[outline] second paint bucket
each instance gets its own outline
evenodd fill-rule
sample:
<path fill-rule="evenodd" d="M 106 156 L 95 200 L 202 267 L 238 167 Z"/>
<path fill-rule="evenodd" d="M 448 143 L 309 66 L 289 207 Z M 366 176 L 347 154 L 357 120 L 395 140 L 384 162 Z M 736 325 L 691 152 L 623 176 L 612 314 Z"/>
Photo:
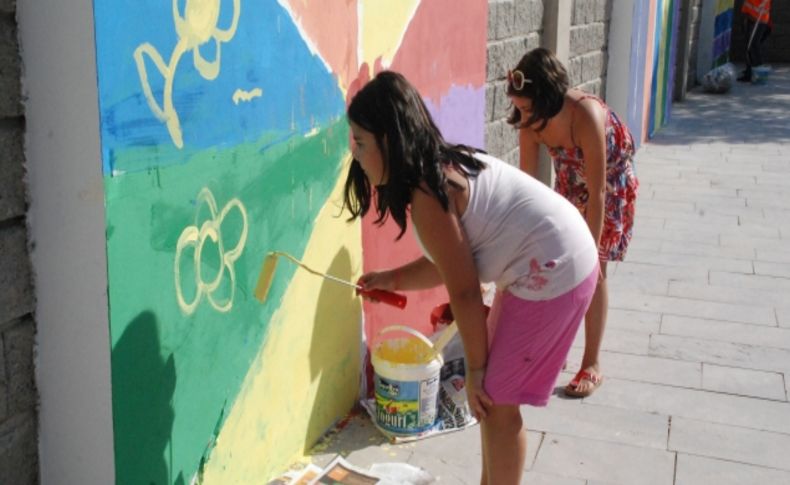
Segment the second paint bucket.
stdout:
<path fill-rule="evenodd" d="M 436 423 L 441 368 L 443 364 L 443 358 L 434 352 L 432 342 L 420 332 L 406 326 L 394 325 L 385 328 L 379 333 L 379 337 L 397 332 L 405 332 L 409 336 L 381 340 L 376 344 L 371 358 L 374 370 L 376 410 L 376 424 L 383 430 L 394 435 L 407 436 L 421 433 L 430 430 Z"/>

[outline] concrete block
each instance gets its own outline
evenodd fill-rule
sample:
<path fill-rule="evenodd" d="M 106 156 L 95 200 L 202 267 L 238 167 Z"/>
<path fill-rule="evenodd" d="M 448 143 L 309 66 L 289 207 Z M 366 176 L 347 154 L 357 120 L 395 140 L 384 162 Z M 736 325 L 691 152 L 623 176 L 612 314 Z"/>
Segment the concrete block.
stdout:
<path fill-rule="evenodd" d="M 664 315 L 661 322 L 660 334 L 683 337 L 692 337 L 714 341 L 730 342 L 756 346 L 774 347 L 790 350 L 790 329 L 768 326 L 757 326 L 749 324 L 692 318 L 673 315 Z"/>
<path fill-rule="evenodd" d="M 539 472 L 567 477 L 627 484 L 658 485 L 669 485 L 673 484 L 674 464 L 674 454 L 667 451 L 626 445 L 576 437 L 547 434 L 533 470 Z"/>
<path fill-rule="evenodd" d="M 21 126 L 15 125 L 0 128 L 0 221 L 19 216 L 24 215 L 26 207 L 25 198 L 24 172 L 23 131 Z"/>
<path fill-rule="evenodd" d="M 19 415 L 0 424 L 0 475 L 3 485 L 27 485 L 39 483 L 38 468 L 37 427 L 35 415 L 31 412 L 23 415 Z"/>
<path fill-rule="evenodd" d="M 495 84 L 494 114 L 494 119 L 506 119 L 511 115 L 513 107 L 509 97 L 507 95 L 507 82 L 505 81 L 493 83 Z"/>
<path fill-rule="evenodd" d="M 593 23 L 595 24 L 584 25 L 571 27 L 570 34 L 570 53 L 571 57 L 588 53 L 600 50 L 606 45 L 606 25 L 603 23 Z"/>
<path fill-rule="evenodd" d="M 499 1 L 495 0 L 489 0 L 488 5 L 487 32 L 487 39 L 489 42 L 496 39 L 496 32 L 497 10 L 499 5 Z"/>
<path fill-rule="evenodd" d="M 542 31 L 542 26 L 544 10 L 543 2 L 540 0 L 516 0 L 515 9 L 516 26 L 519 32 L 525 34 Z"/>
<path fill-rule="evenodd" d="M 585 403 L 615 407 L 623 409 L 668 415 L 693 419 L 709 422 L 788 434 L 790 430 L 790 404 L 782 402 L 712 392 L 708 391 L 625 380 L 610 377 L 600 391 L 585 399 Z M 625 483 L 642 483 L 638 481 Z"/>
<path fill-rule="evenodd" d="M 17 29 L 15 23 L 9 18 L 0 17 L 0 118 L 21 116 L 23 112 L 21 101 L 21 85 L 20 81 L 21 69 L 21 61 L 19 55 L 19 47 L 17 37 Z"/>
<path fill-rule="evenodd" d="M 549 406 L 541 408 L 522 406 L 521 411 L 525 427 L 531 430 L 544 432 L 548 434 L 570 435 L 578 437 L 649 448 L 665 449 L 669 423 L 668 416 L 639 412 L 634 412 L 611 407 L 584 404 L 577 400 L 568 400 L 554 399 Z"/>
<path fill-rule="evenodd" d="M 487 75 L 487 81 L 504 80 L 508 70 L 515 66 L 526 51 L 529 38 L 519 37 L 489 43 L 488 48 Z"/>
<path fill-rule="evenodd" d="M 761 371 L 702 363 L 702 388 L 709 390 L 747 396 L 786 401 L 784 377 L 782 373 Z"/>
<path fill-rule="evenodd" d="M 486 82 L 485 92 L 486 110 L 485 118 L 486 122 L 490 122 L 498 118 L 495 115 L 495 109 L 497 93 L 496 84 L 493 82 Z"/>
<path fill-rule="evenodd" d="M 34 321 L 30 318 L 24 318 L 15 325 L 3 332 L 2 339 L 8 379 L 7 385 L 9 392 L 8 402 L 9 414 L 22 413 L 35 408 L 37 401 L 37 393 L 35 385 L 34 364 L 34 338 L 35 332 Z"/>
<path fill-rule="evenodd" d="M 505 39 L 513 37 L 521 33 L 516 23 L 516 9 L 514 0 L 499 0 L 496 10 L 496 39 Z"/>
<path fill-rule="evenodd" d="M 742 463 L 738 460 L 736 462 L 686 454 L 678 452 L 676 478 L 675 485 L 692 485 L 706 483 L 714 483 L 718 485 L 742 485 L 748 483 L 762 484 L 777 483 L 790 483 L 790 472 Z"/>
<path fill-rule="evenodd" d="M 790 447 L 790 435 L 750 429 L 677 417 L 672 420 L 671 430 L 669 434 L 669 450 L 696 455 L 733 461 L 783 470 L 790 471 L 790 463 L 787 459 L 787 451 Z M 752 480 L 747 483 L 757 483 Z"/>
<path fill-rule="evenodd" d="M 504 123 L 500 120 L 489 123 L 486 124 L 485 143 L 485 150 L 489 153 L 495 156 L 501 156 L 504 150 L 503 147 L 503 136 L 502 132 Z"/>
<path fill-rule="evenodd" d="M 0 423 L 6 419 L 8 415 L 8 394 L 9 396 L 7 377 L 5 361 L 5 357 L 3 349 L 3 338 L 0 334 Z"/>
<path fill-rule="evenodd" d="M 16 9 L 16 0 L 0 0 L 0 12 L 9 13 L 14 13 Z"/>
<path fill-rule="evenodd" d="M 6 322 L 33 311 L 33 295 L 30 264 L 26 244 L 26 227 L 20 222 L 0 230 L 0 323 Z"/>

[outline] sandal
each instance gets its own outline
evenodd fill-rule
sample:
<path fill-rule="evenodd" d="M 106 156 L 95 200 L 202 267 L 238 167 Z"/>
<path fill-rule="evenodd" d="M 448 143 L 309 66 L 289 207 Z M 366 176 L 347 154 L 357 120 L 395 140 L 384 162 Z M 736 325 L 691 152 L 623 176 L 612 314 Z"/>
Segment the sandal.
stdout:
<path fill-rule="evenodd" d="M 565 394 L 572 397 L 580 397 L 582 398 L 590 396 L 603 382 L 603 377 L 597 374 L 593 374 L 583 369 L 579 371 L 565 388 Z M 585 391 L 580 391 L 576 390 L 580 383 L 585 380 L 593 384 L 592 386 Z"/>

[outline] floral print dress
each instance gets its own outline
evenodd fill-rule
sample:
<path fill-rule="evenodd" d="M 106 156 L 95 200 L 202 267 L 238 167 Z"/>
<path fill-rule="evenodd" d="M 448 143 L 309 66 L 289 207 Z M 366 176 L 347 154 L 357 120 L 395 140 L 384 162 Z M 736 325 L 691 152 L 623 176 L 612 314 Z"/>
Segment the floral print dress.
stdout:
<path fill-rule="evenodd" d="M 599 244 L 599 258 L 603 261 L 623 261 L 632 234 L 638 181 L 635 175 L 632 161 L 635 151 L 632 135 L 627 127 L 603 101 L 593 95 L 585 95 L 579 99 L 574 107 L 583 100 L 589 98 L 597 100 L 607 112 L 605 126 L 606 148 L 606 191 L 603 227 Z M 575 205 L 585 215 L 589 195 L 585 178 L 584 157 L 581 148 L 548 147 L 556 173 L 555 190 Z"/>

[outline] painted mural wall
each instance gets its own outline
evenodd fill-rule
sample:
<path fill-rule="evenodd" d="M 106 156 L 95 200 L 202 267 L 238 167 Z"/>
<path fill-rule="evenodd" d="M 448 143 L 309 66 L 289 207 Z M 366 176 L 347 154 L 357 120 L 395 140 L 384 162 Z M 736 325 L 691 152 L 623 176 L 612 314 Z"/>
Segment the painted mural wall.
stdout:
<path fill-rule="evenodd" d="M 418 254 L 410 234 L 395 245 L 393 228 L 373 232 L 370 221 L 349 224 L 340 212 L 341 191 L 349 155 L 345 107 L 350 96 L 376 71 L 387 67 L 403 72 L 421 91 L 449 140 L 483 146 L 486 0 L 322 0 L 226 0 L 120 1 L 94 2 L 105 203 L 116 482 L 121 483 L 261 483 L 306 452 L 323 432 L 350 409 L 357 397 L 363 360 L 360 343 L 370 341 L 383 324 L 406 323 L 427 329 L 429 309 L 444 298 L 440 290 L 412 296 L 406 312 L 365 306 L 364 327 L 361 301 L 347 288 L 310 275 L 281 260 L 268 297 L 263 305 L 252 294 L 267 251 L 287 251 L 309 265 L 342 278 L 355 279 L 366 269 L 385 268 Z"/>
<path fill-rule="evenodd" d="M 614 34 L 609 40 L 610 45 L 629 44 L 630 48 L 627 58 L 609 57 L 609 68 L 610 72 L 625 72 L 624 63 L 628 66 L 628 80 L 626 89 L 609 89 L 606 94 L 617 98 L 609 101 L 612 105 L 625 107 L 625 119 L 638 145 L 654 135 L 669 120 L 671 107 L 674 82 L 676 58 L 678 47 L 679 10 L 680 0 L 648 0 L 635 2 L 613 12 L 613 23 L 617 23 L 617 28 L 612 30 Z M 618 86 L 622 81 L 615 81 Z"/>

